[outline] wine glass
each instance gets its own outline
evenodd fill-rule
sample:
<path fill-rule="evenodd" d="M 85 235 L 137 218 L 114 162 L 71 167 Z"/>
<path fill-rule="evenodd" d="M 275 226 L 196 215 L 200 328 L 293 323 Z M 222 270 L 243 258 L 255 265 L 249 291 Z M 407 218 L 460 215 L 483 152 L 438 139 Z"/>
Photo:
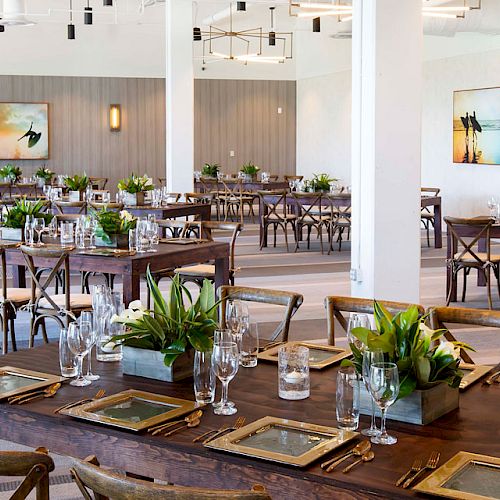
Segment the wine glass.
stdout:
<path fill-rule="evenodd" d="M 367 329 L 371 329 L 371 324 L 369 318 L 366 314 L 351 313 L 349 319 L 347 334 L 348 343 L 354 345 L 358 350 L 362 351 L 365 347 L 361 341 L 352 334 L 353 329 L 362 327 Z"/>
<path fill-rule="evenodd" d="M 97 220 L 93 217 L 88 217 L 86 220 L 86 228 L 88 232 L 89 236 L 89 244 L 88 248 L 90 249 L 94 249 L 96 248 L 95 241 L 95 235 L 97 228 Z"/>
<path fill-rule="evenodd" d="M 79 325 L 78 323 L 74 322 L 69 324 L 67 337 L 68 339 L 68 345 L 72 353 L 77 356 L 78 364 L 78 373 L 77 378 L 71 381 L 70 385 L 81 387 L 91 384 L 91 381 L 84 378 L 82 371 L 83 358 L 89 351 L 94 341 L 92 331 L 88 324 Z"/>
<path fill-rule="evenodd" d="M 229 383 L 237 373 L 239 365 L 239 352 L 237 342 L 224 340 L 214 344 L 212 355 L 212 366 L 215 374 L 222 384 L 222 394 L 220 403 L 214 406 L 214 413 L 218 415 L 231 415 L 237 412 L 237 406 L 228 404 L 228 387 Z"/>
<path fill-rule="evenodd" d="M 380 349 L 368 349 L 368 348 L 363 351 L 362 372 L 362 379 L 369 394 L 370 392 L 370 370 L 372 365 L 376 363 L 384 363 L 384 352 Z M 361 433 L 366 436 L 376 436 L 379 432 L 376 426 L 375 413 L 375 401 L 371 397 L 372 408 L 370 428 L 362 430 Z"/>
<path fill-rule="evenodd" d="M 45 227 L 45 219 L 43 218 L 34 218 L 33 221 L 33 228 L 37 233 L 38 237 L 37 241 L 37 245 L 35 245 L 39 247 L 44 245 L 43 244 L 41 240 L 41 233 L 44 231 Z"/>
<path fill-rule="evenodd" d="M 227 301 L 226 312 L 226 324 L 227 328 L 231 329 L 234 333 L 238 333 L 240 331 L 242 323 L 249 317 L 248 308 L 247 304 L 239 300 L 231 299 Z"/>
<path fill-rule="evenodd" d="M 109 204 L 111 200 L 111 196 L 109 191 L 105 191 L 103 192 L 102 193 L 102 202 L 105 206 L 106 211 Z"/>
<path fill-rule="evenodd" d="M 92 357 L 92 348 L 95 346 L 97 338 L 96 330 L 97 330 L 92 311 L 83 311 L 81 314 L 79 320 L 81 328 L 83 324 L 88 324 L 92 330 L 93 334 L 94 341 L 89 351 L 88 358 L 87 373 L 85 376 L 86 379 L 92 381 L 99 380 L 100 376 L 92 373 L 91 361 Z"/>
<path fill-rule="evenodd" d="M 498 203 L 497 199 L 493 196 L 492 196 L 488 199 L 487 204 L 487 205 L 490 210 L 490 214 L 492 217 L 496 217 L 497 215 L 498 207 Z"/>
<path fill-rule="evenodd" d="M 371 437 L 371 442 L 376 444 L 391 445 L 397 443 L 397 438 L 388 434 L 386 430 L 386 414 L 388 409 L 396 400 L 399 393 L 400 386 L 398 369 L 396 363 L 375 363 L 371 365 L 370 372 L 370 392 L 375 402 L 379 407 L 382 413 L 382 419 L 380 433 Z"/>

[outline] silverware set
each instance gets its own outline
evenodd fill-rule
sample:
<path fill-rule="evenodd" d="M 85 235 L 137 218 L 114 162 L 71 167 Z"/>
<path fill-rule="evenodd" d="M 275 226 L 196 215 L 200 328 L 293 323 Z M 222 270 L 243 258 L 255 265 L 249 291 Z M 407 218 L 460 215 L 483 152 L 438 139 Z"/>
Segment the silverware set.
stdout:
<path fill-rule="evenodd" d="M 322 463 L 321 468 L 328 473 L 332 472 L 337 466 L 349 458 L 356 457 L 356 460 L 351 464 L 343 469 L 343 473 L 347 473 L 359 464 L 371 461 L 375 458 L 374 452 L 371 449 L 371 442 L 367 440 L 363 440 L 346 452 Z"/>
<path fill-rule="evenodd" d="M 500 371 L 497 371 L 495 372 L 487 378 L 485 380 L 483 383 L 485 385 L 491 385 L 495 383 L 500 384 Z"/>
<path fill-rule="evenodd" d="M 61 386 L 61 383 L 55 383 L 45 388 L 25 393 L 17 396 L 13 396 L 8 399 L 8 403 L 12 405 L 13 404 L 21 405 L 33 401 L 40 399 L 54 397 Z"/>
<path fill-rule="evenodd" d="M 196 410 L 182 419 L 177 420 L 157 425 L 152 427 L 147 430 L 153 435 L 163 434 L 165 436 L 169 436 L 187 428 L 191 428 L 199 426 L 201 422 L 201 418 L 203 414 L 203 410 Z M 172 429 L 170 428 L 175 427 Z"/>
<path fill-rule="evenodd" d="M 240 428 L 244 426 L 246 421 L 246 417 L 238 417 L 235 422 L 233 426 L 224 425 L 218 429 L 212 429 L 193 439 L 193 443 L 202 441 L 203 446 L 204 445 L 213 440 L 227 433 L 231 432 Z"/>
<path fill-rule="evenodd" d="M 426 464 L 424 465 L 422 459 L 416 459 L 413 463 L 410 469 L 404 474 L 395 482 L 396 486 L 401 486 L 406 489 L 410 487 L 413 482 L 425 472 L 436 469 L 438 465 L 440 458 L 440 453 L 434 450 L 429 457 Z"/>
<path fill-rule="evenodd" d="M 281 341 L 271 341 L 264 345 L 261 349 L 263 351 L 279 346 L 286 343 L 287 342 Z"/>
<path fill-rule="evenodd" d="M 54 410 L 54 414 L 56 414 L 63 410 L 69 409 L 77 406 L 95 401 L 104 397 L 105 393 L 105 389 L 100 389 L 93 398 L 82 399 L 80 400 L 68 403 L 59 407 Z"/>

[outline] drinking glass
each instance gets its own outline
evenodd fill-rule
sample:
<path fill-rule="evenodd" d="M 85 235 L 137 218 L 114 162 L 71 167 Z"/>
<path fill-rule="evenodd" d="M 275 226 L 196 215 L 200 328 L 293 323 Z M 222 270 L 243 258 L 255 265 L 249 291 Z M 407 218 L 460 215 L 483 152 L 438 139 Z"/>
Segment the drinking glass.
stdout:
<path fill-rule="evenodd" d="M 251 324 L 247 323 L 247 324 L 242 325 L 241 331 L 240 348 L 240 366 L 245 367 L 253 367 L 257 366 L 258 357 L 257 359 L 259 345 L 258 324 Z"/>
<path fill-rule="evenodd" d="M 50 199 L 50 195 L 52 188 L 50 185 L 44 184 L 42 188 L 43 192 L 47 199 Z"/>
<path fill-rule="evenodd" d="M 33 226 L 33 228 L 37 233 L 38 237 L 36 246 L 43 246 L 43 244 L 41 240 L 41 233 L 44 231 L 45 227 L 45 219 L 43 218 L 34 218 L 32 226 Z"/>
<path fill-rule="evenodd" d="M 87 217 L 86 220 L 86 228 L 88 232 L 89 238 L 89 249 L 94 249 L 96 248 L 95 241 L 95 235 L 97 228 L 97 220 L 93 217 Z"/>
<path fill-rule="evenodd" d="M 247 304 L 239 300 L 231 299 L 227 301 L 226 310 L 226 324 L 227 328 L 231 329 L 235 333 L 239 333 L 243 322 L 248 321 L 249 316 Z"/>
<path fill-rule="evenodd" d="M 362 369 L 362 377 L 367 391 L 370 393 L 370 370 L 372 365 L 376 363 L 384 363 L 384 352 L 380 349 L 370 349 L 366 348 L 363 352 Z M 375 402 L 373 398 L 371 398 L 372 405 L 371 422 L 370 428 L 361 431 L 362 434 L 368 436 L 375 436 L 380 433 L 376 426 L 375 409 Z"/>
<path fill-rule="evenodd" d="M 75 227 L 75 235 L 74 237 L 77 248 L 81 249 L 85 249 L 85 232 L 84 225 L 82 224 L 80 219 L 77 219 Z"/>
<path fill-rule="evenodd" d="M 487 204 L 487 205 L 490 210 L 490 215 L 493 217 L 497 217 L 498 209 L 498 202 L 494 196 L 492 196 L 488 199 Z"/>
<path fill-rule="evenodd" d="M 336 398 L 336 415 L 339 428 L 346 430 L 353 431 L 357 429 L 359 422 L 360 398 L 360 394 L 359 379 L 355 369 L 352 367 L 341 367 L 337 373 Z"/>
<path fill-rule="evenodd" d="M 92 350 L 95 345 L 97 340 L 97 336 L 96 332 L 97 330 L 97 326 L 95 322 L 92 311 L 83 311 L 80 316 L 79 321 L 81 328 L 84 323 L 89 325 L 92 330 L 93 334 L 94 342 L 89 350 L 88 359 L 87 372 L 85 378 L 92 381 L 99 380 L 100 376 L 92 373 L 92 368 L 91 364 L 92 356 Z"/>
<path fill-rule="evenodd" d="M 375 402 L 381 410 L 382 414 L 382 419 L 380 433 L 371 437 L 371 442 L 376 444 L 391 445 L 397 443 L 397 438 L 388 434 L 386 430 L 386 414 L 388 409 L 396 400 L 399 393 L 400 386 L 398 369 L 396 363 L 375 363 L 371 365 L 370 372 L 370 392 Z"/>
<path fill-rule="evenodd" d="M 70 385 L 82 387 L 91 384 L 91 381 L 84 378 L 82 371 L 83 358 L 88 352 L 94 341 L 91 329 L 86 327 L 82 328 L 75 322 L 69 324 L 67 336 L 68 340 L 68 344 L 71 352 L 77 356 L 78 364 L 78 374 L 77 378 L 71 381 Z"/>
<path fill-rule="evenodd" d="M 158 234 L 159 228 L 158 224 L 157 223 L 153 221 L 149 221 L 147 225 L 146 235 L 149 247 L 148 250 L 152 252 L 156 252 L 158 251 L 154 246 L 155 240 Z"/>
<path fill-rule="evenodd" d="M 129 236 L 129 250 L 130 252 L 135 251 L 137 247 L 136 243 L 137 233 L 136 229 L 129 229 L 128 238 Z"/>
<path fill-rule="evenodd" d="M 352 329 L 362 327 L 367 329 L 371 329 L 371 324 L 369 318 L 366 314 L 351 313 L 349 319 L 347 334 L 348 343 L 354 345 L 358 350 L 362 351 L 365 347 L 363 343 L 352 334 Z"/>
<path fill-rule="evenodd" d="M 196 402 L 206 404 L 213 403 L 215 395 L 215 389 L 216 383 L 214 371 L 212 369 L 212 350 L 202 351 L 195 350 L 193 374 L 194 380 L 194 390 Z"/>
<path fill-rule="evenodd" d="M 66 247 L 64 246 L 69 246 L 74 242 L 73 223 L 71 222 L 62 222 L 60 226 L 60 238 L 61 246 Z"/>
<path fill-rule="evenodd" d="M 24 231 L 24 238 L 26 245 L 31 246 L 35 245 L 34 244 L 34 231 L 32 221 L 32 216 L 26 216 L 26 221 Z"/>
<path fill-rule="evenodd" d="M 237 373 L 239 364 L 239 353 L 237 343 L 233 341 L 222 341 L 214 344 L 212 355 L 212 366 L 217 378 L 222 382 L 222 396 L 219 404 L 214 406 L 214 413 L 218 415 L 231 415 L 237 412 L 236 405 L 228 405 L 228 387 L 229 383 Z"/>
<path fill-rule="evenodd" d="M 308 398 L 310 394 L 309 359 L 309 349 L 303 346 L 292 344 L 280 346 L 278 354 L 279 397 L 283 399 L 292 400 L 299 400 Z"/>
<path fill-rule="evenodd" d="M 77 376 L 77 358 L 70 349 L 68 343 L 68 330 L 65 328 L 61 328 L 60 332 L 59 347 L 59 359 L 60 365 L 61 375 L 66 378 L 71 378 Z"/>
<path fill-rule="evenodd" d="M 111 200 L 110 192 L 109 191 L 106 191 L 102 192 L 102 202 L 105 206 L 105 209 L 107 209 L 107 207 Z"/>

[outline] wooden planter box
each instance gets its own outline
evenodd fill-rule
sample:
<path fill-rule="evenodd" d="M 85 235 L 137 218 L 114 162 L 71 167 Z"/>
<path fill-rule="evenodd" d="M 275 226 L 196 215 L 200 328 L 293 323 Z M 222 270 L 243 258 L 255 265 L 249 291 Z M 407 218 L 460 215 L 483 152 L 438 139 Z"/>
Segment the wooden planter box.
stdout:
<path fill-rule="evenodd" d="M 84 191 L 70 191 L 72 190 L 68 191 L 69 201 L 72 202 L 78 202 L 83 201 L 84 193 Z"/>
<path fill-rule="evenodd" d="M 109 243 L 105 241 L 98 236 L 96 236 L 95 241 L 96 246 L 106 247 L 111 248 L 125 249 L 129 249 L 129 239 L 128 234 L 118 234 L 116 235 L 110 235 L 111 242 Z"/>
<path fill-rule="evenodd" d="M 417 390 L 405 398 L 399 400 L 388 409 L 387 415 L 388 419 L 421 425 L 426 425 L 449 412 L 459 407 L 459 389 L 450 388 L 447 384 L 442 383 L 426 390 Z M 371 415 L 372 407 L 371 403 L 372 399 L 368 393 L 364 384 L 360 384 L 360 413 L 366 415 Z"/>
<path fill-rule="evenodd" d="M 22 228 L 12 228 L 2 227 L 1 230 L 2 240 L 20 241 L 20 242 L 24 241 L 24 229 Z"/>
<path fill-rule="evenodd" d="M 170 367 L 165 366 L 164 361 L 164 356 L 161 352 L 125 346 L 123 346 L 123 354 L 122 365 L 124 374 L 137 376 L 169 382 L 175 382 L 193 376 L 194 350 L 190 350 L 178 357 Z"/>
<path fill-rule="evenodd" d="M 145 201 L 145 192 L 131 193 L 125 192 L 124 195 L 123 201 L 125 206 L 140 206 L 144 205 Z"/>

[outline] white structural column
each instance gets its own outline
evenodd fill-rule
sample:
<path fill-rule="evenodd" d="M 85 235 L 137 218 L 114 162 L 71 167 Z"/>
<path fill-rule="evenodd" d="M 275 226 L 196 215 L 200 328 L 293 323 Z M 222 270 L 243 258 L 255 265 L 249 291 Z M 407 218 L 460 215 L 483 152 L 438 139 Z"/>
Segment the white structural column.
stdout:
<path fill-rule="evenodd" d="M 167 47 L 166 80 L 166 176 L 168 189 L 172 192 L 193 192 L 194 134 L 194 81 L 192 48 L 193 10 L 193 0 L 167 0 L 166 5 L 166 41 Z"/>
<path fill-rule="evenodd" d="M 420 195 L 422 48 L 422 0 L 354 0 L 352 102 L 352 296 L 419 303 L 420 247 Z"/>

